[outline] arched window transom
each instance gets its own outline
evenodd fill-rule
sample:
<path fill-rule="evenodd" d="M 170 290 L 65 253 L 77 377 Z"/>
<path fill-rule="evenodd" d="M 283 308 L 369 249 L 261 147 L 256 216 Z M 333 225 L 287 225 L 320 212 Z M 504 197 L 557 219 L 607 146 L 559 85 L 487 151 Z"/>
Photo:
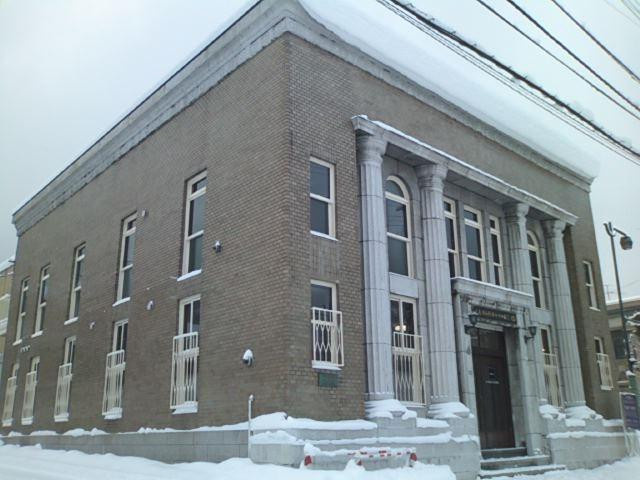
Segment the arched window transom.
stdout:
<path fill-rule="evenodd" d="M 410 205 L 410 198 L 407 190 L 403 182 L 399 179 L 395 177 L 389 177 L 386 182 L 385 189 L 386 216 L 387 228 L 389 271 L 401 275 L 412 276 L 411 238 Z"/>

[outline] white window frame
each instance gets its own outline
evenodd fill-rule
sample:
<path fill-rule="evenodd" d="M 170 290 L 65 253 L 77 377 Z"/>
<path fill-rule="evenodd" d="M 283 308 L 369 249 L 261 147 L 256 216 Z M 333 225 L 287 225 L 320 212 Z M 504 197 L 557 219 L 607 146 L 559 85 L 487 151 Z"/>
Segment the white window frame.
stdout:
<path fill-rule="evenodd" d="M 505 285 L 504 276 L 504 267 L 502 247 L 502 239 L 501 235 L 500 222 L 497 217 L 490 215 L 489 220 L 492 259 L 494 282 L 496 285 L 503 286 Z M 495 236 L 497 240 L 498 255 L 500 257 L 496 260 L 493 250 L 493 237 Z M 500 279 L 496 278 L 496 268 Z"/>
<path fill-rule="evenodd" d="M 13 346 L 22 343 L 22 339 L 25 319 L 26 317 L 26 304 L 28 295 L 29 287 L 29 277 L 23 279 L 21 283 L 20 298 L 19 309 L 16 326 L 16 334 Z"/>
<path fill-rule="evenodd" d="M 206 194 L 207 186 L 206 184 L 201 188 L 195 192 L 191 192 L 192 186 L 203 179 L 207 178 L 207 172 L 205 171 L 188 180 L 186 187 L 186 197 L 184 223 L 183 253 L 182 270 L 182 275 L 195 274 L 200 272 L 202 268 L 189 271 L 190 241 L 196 238 L 204 235 L 204 218 L 203 221 L 203 228 L 193 233 L 189 234 L 189 220 L 192 201 Z M 204 255 L 204 242 L 203 244 L 203 257 Z"/>
<path fill-rule="evenodd" d="M 404 181 L 396 176 L 392 175 L 387 178 L 385 184 L 385 216 L 386 214 L 386 200 L 391 200 L 405 205 L 406 220 L 407 228 L 407 236 L 406 238 L 388 231 L 388 220 L 385 219 L 385 227 L 387 237 L 402 241 L 406 243 L 407 257 L 407 277 L 413 278 L 414 274 L 413 261 L 413 253 L 412 249 L 413 245 L 412 238 L 412 216 L 410 195 Z M 398 196 L 386 190 L 386 182 L 391 181 L 396 184 L 397 184 L 403 193 L 404 198 Z M 398 275 L 404 276 L 393 272 L 389 272 Z"/>
<path fill-rule="evenodd" d="M 127 238 L 135 236 L 137 225 L 137 212 L 125 218 L 122 222 L 121 231 L 120 251 L 118 269 L 118 279 L 116 303 L 130 301 L 131 291 L 129 292 L 129 296 L 123 297 L 124 282 L 125 272 L 132 269 L 134 264 L 133 261 L 128 265 L 124 265 L 125 260 L 125 246 Z M 133 221 L 134 223 L 132 227 L 128 227 L 128 224 Z M 132 283 L 130 280 L 129 288 L 131 289 Z"/>
<path fill-rule="evenodd" d="M 309 162 L 325 167 L 329 169 L 329 198 L 310 192 L 309 191 L 310 198 L 323 202 L 327 205 L 328 225 L 329 232 L 327 234 L 310 229 L 311 234 L 335 240 L 336 236 L 335 189 L 335 165 L 331 163 L 312 157 Z M 309 181 L 309 190 L 311 183 L 311 174 L 310 172 Z"/>
<path fill-rule="evenodd" d="M 486 282 L 487 278 L 485 260 L 486 253 L 484 241 L 483 216 L 481 211 L 470 206 L 464 205 L 463 208 L 463 218 L 465 227 L 465 231 L 467 226 L 478 229 L 480 241 L 480 257 L 469 254 L 468 245 L 466 250 L 467 264 L 467 271 L 469 271 L 469 259 L 480 262 L 481 282 Z M 476 215 L 477 215 L 478 221 L 474 221 L 467 218 L 464 214 L 465 210 Z M 466 230 L 465 232 L 465 240 L 466 238 Z"/>
<path fill-rule="evenodd" d="M 586 267 L 585 274 L 585 285 L 587 288 L 587 298 L 590 309 L 594 310 L 599 311 L 596 292 L 594 276 L 593 271 L 593 266 L 592 262 L 588 261 L 583 261 L 583 265 Z"/>
<path fill-rule="evenodd" d="M 601 384 L 600 386 L 601 390 L 608 391 L 613 390 L 613 380 L 611 368 L 611 361 L 609 355 L 605 352 L 604 343 L 604 338 L 596 336 L 594 338 L 595 344 L 596 364 L 598 368 L 599 376 Z M 608 362 L 605 368 L 608 372 L 608 378 L 603 378 L 602 370 L 603 370 L 602 366 L 599 364 L 604 361 Z M 603 356 L 599 359 L 598 355 Z"/>
<path fill-rule="evenodd" d="M 127 338 L 128 336 L 128 319 L 124 319 L 114 322 L 113 330 L 112 347 L 112 353 L 121 350 L 126 351 L 126 343 L 122 345 L 118 345 L 118 330 L 122 328 L 123 334 L 126 327 L 127 331 Z M 122 335 L 121 339 L 124 343 L 124 335 Z M 123 348 L 117 348 L 121 346 Z"/>
<path fill-rule="evenodd" d="M 417 300 L 414 298 L 396 295 L 391 294 L 390 297 L 390 302 L 399 302 L 399 316 L 400 324 L 404 327 L 405 324 L 404 319 L 404 311 L 402 307 L 402 303 L 407 303 L 412 304 L 413 308 L 414 322 L 414 331 L 413 335 L 419 336 L 420 335 L 418 323 Z M 396 332 L 404 334 L 406 330 Z M 420 345 L 416 345 L 416 349 L 420 349 Z"/>
<path fill-rule="evenodd" d="M 177 335 L 181 335 L 187 333 L 193 333 L 193 305 L 191 308 L 191 317 L 189 320 L 189 329 L 186 333 L 183 330 L 185 318 L 184 317 L 184 307 L 188 304 L 192 304 L 196 302 L 196 301 L 200 302 L 200 316 L 202 313 L 202 308 L 201 295 L 197 294 L 180 300 L 179 305 L 178 330 Z M 202 318 L 199 319 L 202 320 Z"/>
<path fill-rule="evenodd" d="M 457 224 L 458 220 L 457 215 L 456 202 L 452 199 L 445 197 L 444 200 L 444 204 L 450 206 L 451 210 L 450 212 L 445 209 L 444 208 L 445 226 L 446 229 L 446 219 L 451 219 L 453 226 L 453 239 L 454 247 L 452 250 L 447 244 L 447 250 L 448 254 L 453 254 L 454 262 L 454 266 L 453 277 L 457 277 L 459 274 L 459 251 L 458 230 L 458 226 Z"/>
<path fill-rule="evenodd" d="M 537 236 L 533 232 L 528 230 L 526 233 L 527 237 L 527 243 L 528 251 L 536 253 L 536 259 L 539 275 L 537 278 L 532 271 L 532 283 L 538 283 L 538 288 L 540 299 L 540 305 L 535 305 L 535 294 L 534 297 L 534 304 L 535 308 L 546 309 L 547 307 L 544 282 L 543 278 L 544 274 L 542 269 L 541 248 Z M 529 238 L 532 238 L 533 245 L 529 243 Z"/>
<path fill-rule="evenodd" d="M 79 307 L 78 297 L 82 288 L 81 282 L 80 280 L 76 286 L 76 278 L 78 271 L 79 264 L 85 260 L 85 249 L 86 245 L 83 243 L 74 249 L 74 262 L 72 271 L 70 300 L 69 305 L 69 313 L 67 323 L 77 320 L 79 314 L 79 310 L 77 316 L 75 313 L 76 307 Z"/>
<path fill-rule="evenodd" d="M 63 356 L 63 364 L 73 364 L 75 360 L 76 336 L 70 336 L 65 339 L 64 351 Z"/>
<path fill-rule="evenodd" d="M 330 288 L 331 290 L 331 299 L 332 303 L 331 310 L 334 311 L 338 311 L 337 298 L 337 287 L 335 283 L 328 282 L 317 280 L 311 280 L 309 284 Z"/>
<path fill-rule="evenodd" d="M 33 337 L 41 335 L 43 331 L 43 325 L 46 314 L 47 298 L 42 299 L 44 292 L 44 287 L 48 282 L 50 277 L 49 268 L 49 264 L 41 268 L 38 295 L 38 302 L 34 327 Z M 47 289 L 47 297 L 48 295 L 48 287 Z"/>

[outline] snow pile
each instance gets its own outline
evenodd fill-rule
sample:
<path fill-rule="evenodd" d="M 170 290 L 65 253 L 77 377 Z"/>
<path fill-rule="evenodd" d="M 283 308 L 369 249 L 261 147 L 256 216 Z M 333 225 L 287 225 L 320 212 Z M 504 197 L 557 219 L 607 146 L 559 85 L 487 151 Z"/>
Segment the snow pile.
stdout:
<path fill-rule="evenodd" d="M 82 436 L 87 436 L 107 435 L 107 432 L 98 429 L 94 427 L 89 431 L 79 428 L 70 430 L 64 433 L 63 435 L 75 437 Z"/>
<path fill-rule="evenodd" d="M 581 406 L 569 407 L 565 409 L 568 418 L 575 419 L 586 420 L 591 419 L 596 420 L 603 419 L 602 415 L 599 414 L 590 408 L 585 405 Z"/>
<path fill-rule="evenodd" d="M 218 464 L 202 462 L 170 464 L 134 457 L 121 457 L 110 454 L 100 455 L 89 455 L 75 451 L 46 450 L 33 447 L 18 447 L 10 445 L 0 447 L 0 478 L 15 480 L 53 479 L 78 480 L 145 480 L 149 479 L 160 480 L 245 480 L 249 479 L 274 480 L 456 480 L 448 466 L 427 465 L 417 462 L 413 468 L 392 469 L 368 471 L 349 463 L 344 471 L 318 471 L 270 465 L 257 465 L 246 459 L 231 459 Z"/>
<path fill-rule="evenodd" d="M 254 435 L 251 438 L 251 444 L 283 444 L 298 445 L 302 445 L 305 443 L 303 441 L 286 432 L 282 430 L 279 430 L 274 432 L 270 431 L 265 432 Z"/>
<path fill-rule="evenodd" d="M 438 420 L 427 418 L 417 418 L 416 423 L 418 428 L 434 428 L 438 429 L 445 428 L 449 428 L 449 424 L 443 420 Z"/>
<path fill-rule="evenodd" d="M 378 400 L 366 402 L 366 414 L 367 418 L 387 418 L 391 419 L 400 417 L 404 420 L 411 418 L 416 418 L 417 416 L 416 412 L 409 410 L 401 403 L 395 399 L 388 399 L 384 400 Z"/>
<path fill-rule="evenodd" d="M 567 416 L 558 409 L 558 408 L 553 405 L 549 404 L 544 404 L 539 407 L 539 411 L 542 417 L 546 419 L 553 419 L 564 420 Z"/>
<path fill-rule="evenodd" d="M 463 404 L 459 402 L 449 402 L 445 403 L 433 404 L 429 407 L 429 415 L 434 418 L 443 420 L 453 418 L 468 418 L 470 415 L 470 410 Z"/>

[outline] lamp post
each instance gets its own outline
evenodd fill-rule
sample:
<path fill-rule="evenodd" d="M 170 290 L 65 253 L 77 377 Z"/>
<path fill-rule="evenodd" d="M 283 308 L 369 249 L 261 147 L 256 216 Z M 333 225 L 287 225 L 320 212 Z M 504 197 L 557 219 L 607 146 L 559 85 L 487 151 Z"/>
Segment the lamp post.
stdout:
<path fill-rule="evenodd" d="M 629 335 L 627 327 L 627 319 L 624 314 L 623 301 L 621 291 L 614 238 L 619 234 L 621 236 L 620 241 L 621 248 L 624 250 L 629 250 L 633 247 L 633 242 L 630 236 L 616 227 L 610 222 L 604 224 L 606 232 L 610 237 L 611 251 L 612 251 L 619 307 L 619 314 L 621 319 L 624 337 L 628 366 L 628 371 L 633 374 L 634 370 L 634 363 L 631 356 L 631 351 L 629 343 Z M 631 390 L 636 391 L 634 374 L 629 377 L 629 386 Z"/>

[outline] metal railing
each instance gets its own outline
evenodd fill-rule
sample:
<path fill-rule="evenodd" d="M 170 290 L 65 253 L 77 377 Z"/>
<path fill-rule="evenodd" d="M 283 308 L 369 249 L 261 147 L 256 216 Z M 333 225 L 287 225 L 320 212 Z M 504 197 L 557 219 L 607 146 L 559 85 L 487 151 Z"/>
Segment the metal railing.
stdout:
<path fill-rule="evenodd" d="M 125 350 L 117 350 L 107 354 L 106 359 L 106 366 L 102 413 L 105 417 L 112 418 L 119 418 L 122 413 L 122 396 L 124 385 L 124 380 L 126 363 L 125 358 Z"/>
<path fill-rule="evenodd" d="M 13 411 L 15 399 L 15 395 L 17 384 L 17 376 L 12 376 L 7 379 L 4 402 L 4 405 L 2 417 L 2 426 L 5 427 L 11 426 L 13 421 Z"/>
<path fill-rule="evenodd" d="M 173 349 L 171 383 L 171 391 L 170 408 L 197 406 L 197 380 L 199 349 L 198 331 L 186 334 L 178 335 L 173 338 Z"/>
<path fill-rule="evenodd" d="M 605 390 L 609 390 L 613 388 L 613 382 L 609 358 L 607 354 L 600 353 L 596 353 L 597 365 L 598 365 L 601 385 L 601 388 Z"/>
<path fill-rule="evenodd" d="M 422 345 L 422 338 L 420 335 L 408 334 L 400 332 L 393 332 L 393 343 L 392 347 L 393 367 L 395 394 L 397 400 L 410 403 L 425 404 L 424 377 L 423 368 Z"/>
<path fill-rule="evenodd" d="M 54 420 L 58 422 L 68 420 L 69 414 L 69 403 L 72 375 L 72 363 L 67 363 L 59 366 L 56 393 L 54 411 Z"/>
<path fill-rule="evenodd" d="M 38 371 L 31 371 L 26 374 L 24 398 L 22 412 L 21 424 L 28 425 L 32 424 L 36 389 L 38 377 Z"/>
<path fill-rule="evenodd" d="M 558 407 L 562 407 L 561 387 L 560 389 L 558 362 L 556 354 L 548 353 L 543 353 L 544 365 L 544 378 L 547 394 L 547 399 L 550 404 Z"/>
<path fill-rule="evenodd" d="M 313 360 L 313 364 L 317 366 L 324 366 L 340 367 L 344 365 L 343 335 L 342 320 L 342 312 L 313 307 L 311 310 Z"/>

